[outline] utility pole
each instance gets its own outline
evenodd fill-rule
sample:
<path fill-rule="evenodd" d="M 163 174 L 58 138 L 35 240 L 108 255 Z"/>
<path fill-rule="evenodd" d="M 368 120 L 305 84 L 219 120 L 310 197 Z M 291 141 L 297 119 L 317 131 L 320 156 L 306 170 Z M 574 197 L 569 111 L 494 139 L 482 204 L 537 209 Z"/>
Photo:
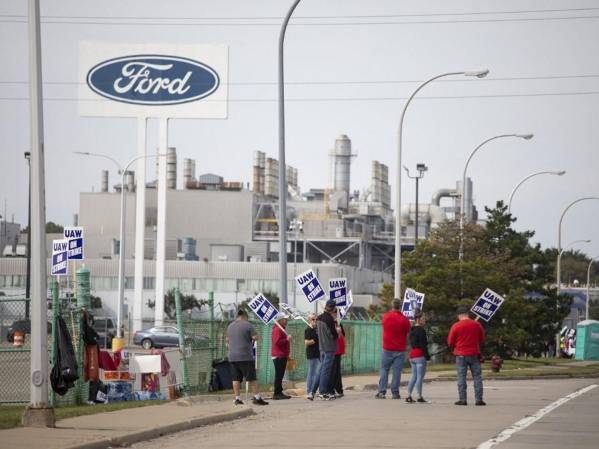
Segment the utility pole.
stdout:
<path fill-rule="evenodd" d="M 402 167 L 406 170 L 408 178 L 415 179 L 416 185 L 415 211 L 415 217 L 414 224 L 415 222 L 414 241 L 414 248 L 415 250 L 418 242 L 419 222 L 419 182 L 423 177 L 425 172 L 428 171 L 428 167 L 422 163 L 418 163 L 416 168 L 420 175 L 415 176 L 411 176 L 409 170 L 406 166 Z"/>
<path fill-rule="evenodd" d="M 27 161 L 28 167 L 28 219 L 27 246 L 26 279 L 26 292 L 25 296 L 27 300 L 25 303 L 26 310 L 25 315 L 26 318 L 29 318 L 30 312 L 30 296 L 31 274 L 31 159 L 31 152 L 25 152 L 24 156 Z"/>
<path fill-rule="evenodd" d="M 55 427 L 54 410 L 48 404 L 48 379 L 47 316 L 47 266 L 45 219 L 45 185 L 44 162 L 43 106 L 41 56 L 40 17 L 39 0 L 29 0 L 28 22 L 29 46 L 30 123 L 31 141 L 31 210 L 30 243 L 32 256 L 31 261 L 31 350 L 30 403 L 23 415 L 22 422 L 24 426 L 37 427 Z"/>

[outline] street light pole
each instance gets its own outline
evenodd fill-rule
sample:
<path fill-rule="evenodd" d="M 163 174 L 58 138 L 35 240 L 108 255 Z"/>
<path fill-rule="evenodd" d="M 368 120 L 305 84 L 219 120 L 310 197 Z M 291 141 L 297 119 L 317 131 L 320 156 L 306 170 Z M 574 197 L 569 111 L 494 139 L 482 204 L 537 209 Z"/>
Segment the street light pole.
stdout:
<path fill-rule="evenodd" d="M 592 241 L 588 239 L 584 239 L 582 240 L 577 240 L 570 243 L 565 247 L 559 251 L 557 261 L 557 268 L 558 272 L 561 272 L 561 259 L 564 252 L 568 249 L 574 245 L 578 243 L 589 243 Z M 558 295 L 559 293 L 559 288 L 558 290 Z"/>
<path fill-rule="evenodd" d="M 540 175 L 547 174 L 555 175 L 560 176 L 564 175 L 567 172 L 563 170 L 558 171 L 557 170 L 553 171 L 541 171 L 530 174 L 522 179 L 513 189 L 510 194 L 508 202 L 508 213 L 511 213 L 511 207 L 513 198 L 516 192 L 522 184 L 533 177 Z"/>
<path fill-rule="evenodd" d="M 526 140 L 531 140 L 534 134 L 505 134 L 501 135 L 498 135 L 485 140 L 476 147 L 470 154 L 464 167 L 460 195 L 461 204 L 460 207 L 460 217 L 459 224 L 460 236 L 459 261 L 463 260 L 464 242 L 463 234 L 464 220 L 466 217 L 470 221 L 470 211 L 466 212 L 465 195 L 467 171 L 469 164 L 475 154 L 486 144 L 497 139 L 512 137 L 522 138 Z"/>
<path fill-rule="evenodd" d="M 558 225 L 558 255 L 557 274 L 556 278 L 557 284 L 557 293 L 559 297 L 561 290 L 561 267 L 559 261 L 559 255 L 561 252 L 561 240 L 562 224 L 564 216 L 571 207 L 580 202 L 588 200 L 599 200 L 599 197 L 582 197 L 571 202 L 563 211 L 560 217 Z"/>
<path fill-rule="evenodd" d="M 406 111 L 412 100 L 420 90 L 430 83 L 440 78 L 457 75 L 472 76 L 480 78 L 484 78 L 489 73 L 488 69 L 479 70 L 450 72 L 444 73 L 433 77 L 427 80 L 418 86 L 408 98 L 405 103 L 401 113 L 398 129 L 397 163 L 396 167 L 397 179 L 395 209 L 395 253 L 394 276 L 394 297 L 399 299 L 401 291 L 401 173 L 402 165 L 401 161 L 402 153 L 402 146 L 403 124 Z"/>
<path fill-rule="evenodd" d="M 403 167 L 406 171 L 408 178 L 415 179 L 416 187 L 415 191 L 416 196 L 415 201 L 415 217 L 414 224 L 415 222 L 414 237 L 414 248 L 415 250 L 418 242 L 419 224 L 419 181 L 424 175 L 424 174 L 429 168 L 424 164 L 420 162 L 417 166 L 418 176 L 411 176 L 409 169 L 405 166 Z"/>
<path fill-rule="evenodd" d="M 294 0 L 285 17 L 280 30 L 278 49 L 278 89 L 279 153 L 279 245 L 279 275 L 280 279 L 279 294 L 280 301 L 287 302 L 287 220 L 286 211 L 287 189 L 286 171 L 285 148 L 285 115 L 284 92 L 284 42 L 286 30 L 289 21 L 300 0 Z"/>
<path fill-rule="evenodd" d="M 117 327 L 117 339 L 123 338 L 122 329 L 122 310 L 124 302 L 125 272 L 125 264 L 126 256 L 125 252 L 126 244 L 126 175 L 129 174 L 129 167 L 135 162 L 141 159 L 145 159 L 155 157 L 165 157 L 167 154 L 153 154 L 137 156 L 133 158 L 126 164 L 124 168 L 121 168 L 119 163 L 114 159 L 109 156 L 101 154 L 86 152 L 74 152 L 77 154 L 104 158 L 113 161 L 119 168 L 122 177 L 121 182 L 120 215 L 119 240 L 119 260 L 118 283 Z"/>
<path fill-rule="evenodd" d="M 30 296 L 31 276 L 31 152 L 25 152 L 24 156 L 27 161 L 28 167 L 28 223 L 27 244 L 26 279 L 26 293 L 25 295 L 28 300 L 25 304 L 26 309 L 25 312 L 25 317 L 29 319 L 30 313 L 30 308 L 31 300 Z"/>

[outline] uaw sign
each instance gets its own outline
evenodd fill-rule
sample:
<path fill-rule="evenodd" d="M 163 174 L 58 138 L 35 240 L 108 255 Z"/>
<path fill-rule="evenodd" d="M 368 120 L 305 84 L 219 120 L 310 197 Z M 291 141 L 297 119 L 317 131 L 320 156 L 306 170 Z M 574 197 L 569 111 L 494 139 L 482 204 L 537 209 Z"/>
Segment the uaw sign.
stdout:
<path fill-rule="evenodd" d="M 64 238 L 68 240 L 68 260 L 84 260 L 84 253 L 83 249 L 84 243 L 84 236 L 82 227 L 64 227 Z"/>
<path fill-rule="evenodd" d="M 408 287 L 405 291 L 403 301 L 402 308 L 402 312 L 409 320 L 414 320 L 415 313 L 416 309 L 422 310 L 424 298 L 424 293 L 420 293 Z"/>
<path fill-rule="evenodd" d="M 120 44 L 85 42 L 80 43 L 79 83 L 79 109 L 82 116 L 173 118 L 227 118 L 227 81 L 228 49 L 226 45 L 174 45 L 152 44 Z"/>
<path fill-rule="evenodd" d="M 260 293 L 253 298 L 248 304 L 250 308 L 258 317 L 264 324 L 268 324 L 278 315 L 278 311 L 262 293 Z"/>
<path fill-rule="evenodd" d="M 335 300 L 337 306 L 345 306 L 347 303 L 347 278 L 334 278 L 329 280 L 329 299 Z"/>
<path fill-rule="evenodd" d="M 53 240 L 52 249 L 51 275 L 55 276 L 68 274 L 68 239 L 61 239 L 59 240 Z"/>
<path fill-rule="evenodd" d="M 311 269 L 297 276 L 296 280 L 308 302 L 311 303 L 318 300 L 323 298 L 325 296 L 325 292 L 316 275 L 312 269 Z"/>
<path fill-rule="evenodd" d="M 477 300 L 471 309 L 471 312 L 487 322 L 492 318 L 505 299 L 490 289 L 487 288 L 483 293 Z"/>

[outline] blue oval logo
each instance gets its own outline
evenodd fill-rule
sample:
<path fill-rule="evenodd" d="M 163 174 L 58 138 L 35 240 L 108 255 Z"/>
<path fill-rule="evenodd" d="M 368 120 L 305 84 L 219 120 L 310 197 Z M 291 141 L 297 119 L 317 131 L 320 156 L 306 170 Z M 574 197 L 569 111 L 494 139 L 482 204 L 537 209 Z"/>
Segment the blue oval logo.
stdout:
<path fill-rule="evenodd" d="M 207 97 L 216 91 L 220 84 L 219 77 L 215 70 L 207 65 L 194 60 L 181 57 L 161 55 L 131 55 L 105 61 L 94 66 L 87 74 L 87 84 L 93 91 L 102 96 L 119 102 L 141 105 L 173 105 L 191 102 Z"/>

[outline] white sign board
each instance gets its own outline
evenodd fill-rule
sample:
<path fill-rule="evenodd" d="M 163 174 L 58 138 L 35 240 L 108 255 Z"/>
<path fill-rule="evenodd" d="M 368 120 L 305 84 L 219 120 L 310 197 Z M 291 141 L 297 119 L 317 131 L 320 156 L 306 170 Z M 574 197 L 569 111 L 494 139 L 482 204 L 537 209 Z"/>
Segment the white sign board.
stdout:
<path fill-rule="evenodd" d="M 161 355 L 136 355 L 130 358 L 129 363 L 129 371 L 133 373 L 157 373 L 161 372 Z"/>
<path fill-rule="evenodd" d="M 55 276 L 68 274 L 68 240 L 64 239 L 58 240 L 53 240 L 52 249 L 51 275 Z"/>
<path fill-rule="evenodd" d="M 68 260 L 84 260 L 84 236 L 83 227 L 64 227 L 64 238 L 68 240 Z"/>
<path fill-rule="evenodd" d="M 350 308 L 353 304 L 353 297 L 351 291 L 349 291 L 347 297 L 346 305 L 344 306 L 340 306 L 336 309 L 338 310 L 339 321 L 343 320 L 344 318 L 347 314 Z"/>
<path fill-rule="evenodd" d="M 277 317 L 278 311 L 262 293 L 260 293 L 247 304 L 250 308 L 258 317 L 264 324 L 268 324 Z"/>
<path fill-rule="evenodd" d="M 408 319 L 413 320 L 414 316 L 415 310 L 418 309 L 422 310 L 423 306 L 424 297 L 424 293 L 419 293 L 412 289 L 408 288 L 405 290 L 402 307 L 402 312 Z"/>
<path fill-rule="evenodd" d="M 488 287 L 483 293 L 477 300 L 473 306 L 471 312 L 482 319 L 487 322 L 492 318 L 505 299 L 490 289 Z"/>
<path fill-rule="evenodd" d="M 309 303 L 316 301 L 325 297 L 325 292 L 312 268 L 296 277 L 296 281 L 300 287 L 304 295 Z"/>
<path fill-rule="evenodd" d="M 335 300 L 337 306 L 345 306 L 347 302 L 347 278 L 334 278 L 329 280 L 329 299 Z"/>
<path fill-rule="evenodd" d="M 79 113 L 83 116 L 171 118 L 227 118 L 228 83 L 228 47 L 224 45 L 187 44 L 183 45 L 109 43 L 104 42 L 81 42 L 79 54 Z"/>

